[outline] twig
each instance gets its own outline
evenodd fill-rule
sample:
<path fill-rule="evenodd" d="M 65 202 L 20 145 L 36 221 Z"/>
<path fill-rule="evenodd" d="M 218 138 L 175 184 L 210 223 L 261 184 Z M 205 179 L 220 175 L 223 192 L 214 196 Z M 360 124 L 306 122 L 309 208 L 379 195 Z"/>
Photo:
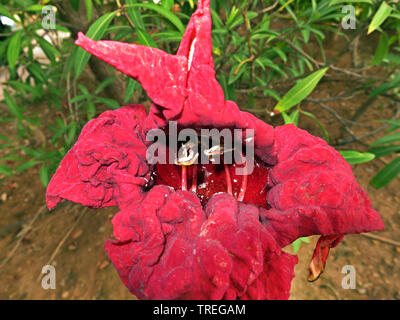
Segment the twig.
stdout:
<path fill-rule="evenodd" d="M 47 205 L 42 205 L 33 218 L 30 222 L 22 231 L 19 235 L 19 238 L 13 248 L 8 254 L 6 258 L 1 262 L 0 267 L 0 268 L 6 264 L 12 257 L 15 253 L 19 247 L 22 241 L 25 237 L 31 230 L 34 223 L 37 219 L 41 213 L 42 211 L 46 206 Z"/>
<path fill-rule="evenodd" d="M 377 236 L 373 234 L 362 233 L 361 235 L 367 238 L 373 239 L 385 243 L 400 247 L 400 242 L 390 239 L 385 238 L 378 236 Z"/>
<path fill-rule="evenodd" d="M 53 252 L 51 256 L 47 262 L 46 265 L 49 265 L 54 259 L 65 242 L 76 227 L 86 212 L 88 208 L 84 208 L 80 215 L 73 225 L 72 226 L 67 232 L 59 243 L 56 248 Z M 38 282 L 41 279 L 42 275 L 41 273 L 37 279 Z"/>
<path fill-rule="evenodd" d="M 308 101 L 316 103 L 323 109 L 327 111 L 333 115 L 343 126 L 343 127 L 347 133 L 351 136 L 351 138 L 365 146 L 369 146 L 356 137 L 352 131 L 348 126 L 348 120 L 342 117 L 334 110 L 327 106 L 322 102 L 320 100 L 310 99 L 306 99 L 306 101 Z"/>
<path fill-rule="evenodd" d="M 262 11 L 261 9 L 261 13 L 265 13 L 270 11 L 274 9 L 279 3 L 279 0 L 276 0 L 274 4 L 268 7 L 263 9 Z"/>
<path fill-rule="evenodd" d="M 359 136 L 357 136 L 341 140 L 336 146 L 339 146 L 344 145 L 350 143 L 354 141 L 359 141 L 366 138 L 374 135 L 380 132 L 390 126 L 388 123 L 366 134 Z M 396 114 L 395 114 L 391 120 L 396 120 L 400 114 L 400 104 L 397 108 Z"/>

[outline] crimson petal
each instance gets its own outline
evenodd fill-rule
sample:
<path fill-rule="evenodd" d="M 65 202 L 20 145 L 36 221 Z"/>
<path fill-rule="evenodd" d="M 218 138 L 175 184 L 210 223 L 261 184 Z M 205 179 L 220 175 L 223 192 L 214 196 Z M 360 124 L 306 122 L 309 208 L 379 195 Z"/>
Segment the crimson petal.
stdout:
<path fill-rule="evenodd" d="M 142 139 L 139 127 L 146 115 L 145 107 L 138 105 L 129 105 L 114 111 L 108 111 L 87 123 L 83 129 L 76 144 L 70 149 L 52 178 L 47 188 L 46 195 L 47 206 L 52 209 L 64 198 L 90 207 L 97 208 L 116 205 L 123 206 L 130 201 L 137 201 L 140 197 L 141 189 L 148 181 L 150 174 L 148 166 L 145 161 L 147 148 Z"/>
<path fill-rule="evenodd" d="M 175 191 L 165 186 L 155 186 L 147 193 L 141 204 L 121 211 L 113 218 L 115 241 L 109 239 L 105 245 L 106 250 L 124 283 L 133 294 L 143 299 L 288 299 L 294 266 L 297 262 L 297 257 L 282 252 L 277 242 L 266 230 L 260 220 L 260 209 L 252 205 L 237 202 L 233 197 L 227 194 L 219 194 L 210 199 L 204 212 L 195 193 L 184 191 Z"/>

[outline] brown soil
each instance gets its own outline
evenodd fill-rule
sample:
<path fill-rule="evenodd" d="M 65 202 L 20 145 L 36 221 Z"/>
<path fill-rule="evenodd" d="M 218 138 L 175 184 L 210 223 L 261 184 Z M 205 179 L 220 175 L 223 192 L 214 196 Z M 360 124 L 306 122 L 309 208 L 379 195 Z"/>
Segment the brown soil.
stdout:
<path fill-rule="evenodd" d="M 105 241 L 112 236 L 111 218 L 117 211 L 116 207 L 97 210 L 85 209 L 79 205 L 68 203 L 47 214 L 45 207 L 45 189 L 39 181 L 39 169 L 34 167 L 15 176 L 3 179 L 0 185 L 0 262 L 12 253 L 7 262 L 0 267 L 0 299 L 134 299 L 121 282 L 115 270 L 107 257 L 103 247 Z M 331 251 L 326 268 L 320 279 L 313 283 L 307 282 L 308 266 L 317 238 L 312 236 L 309 244 L 302 244 L 299 254 L 299 263 L 295 269 L 296 277 L 292 284 L 291 299 L 400 299 L 400 247 L 367 238 L 362 235 L 348 235 L 339 246 Z M 399 241 L 400 227 L 400 197 L 397 191 L 400 187 L 400 179 L 396 178 L 386 187 L 376 191 L 368 182 L 381 167 L 392 158 L 388 157 L 384 159 L 354 166 L 354 173 L 357 180 L 370 196 L 373 207 L 380 212 L 386 227 L 385 231 L 374 233 L 382 237 Z M 329 114 L 314 104 L 307 103 L 302 105 L 303 109 L 315 113 L 325 126 L 333 144 L 346 136 L 340 123 Z M 374 128 L 379 126 L 375 119 L 390 118 L 395 111 L 390 107 L 380 108 L 388 101 L 377 100 L 358 121 Z M 364 94 L 358 94 L 351 99 L 327 104 L 341 115 L 349 118 L 366 98 Z M 315 99 L 337 95 L 349 89 L 349 83 L 325 82 L 311 95 Z M 43 290 L 40 279 L 42 267 L 50 262 L 56 269 L 56 290 Z M 343 289 L 341 285 L 344 276 L 341 272 L 344 265 L 353 265 L 356 271 L 356 289 Z M 300 122 L 300 127 L 309 130 L 312 134 L 321 136 L 321 131 L 315 123 L 303 117 Z M 11 124 L 1 125 L 0 134 L 11 134 L 15 129 Z M 350 56 L 346 55 L 338 62 L 339 66 L 344 68 L 349 66 Z M 353 126 L 354 134 L 360 135 L 371 129 Z M 344 149 L 364 150 L 358 143 L 344 146 Z M 275 124 L 280 124 L 279 116 L 272 119 L 265 115 L 265 121 Z M 259 99 L 258 108 L 265 107 L 266 100 Z M 342 49 L 338 46 L 330 53 L 331 57 Z M 66 238 L 75 222 L 81 216 L 79 223 Z M 8 150 L 0 150 L 0 156 L 7 154 Z M 369 144 L 377 136 L 364 140 Z M 31 218 L 42 212 L 32 224 Z M 35 110 L 42 110 L 47 107 L 36 106 Z M 49 261 L 55 252 L 55 259 Z M 373 75 L 377 70 L 369 70 Z M 291 252 L 291 246 L 286 249 Z"/>

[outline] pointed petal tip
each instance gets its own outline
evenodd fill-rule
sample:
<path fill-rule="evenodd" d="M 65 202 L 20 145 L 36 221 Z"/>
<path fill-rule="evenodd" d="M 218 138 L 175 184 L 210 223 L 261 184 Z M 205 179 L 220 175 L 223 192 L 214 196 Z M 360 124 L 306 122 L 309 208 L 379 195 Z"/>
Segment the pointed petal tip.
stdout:
<path fill-rule="evenodd" d="M 83 32 L 78 32 L 78 37 L 75 41 L 75 44 L 83 48 L 89 43 L 95 41 L 85 35 Z"/>

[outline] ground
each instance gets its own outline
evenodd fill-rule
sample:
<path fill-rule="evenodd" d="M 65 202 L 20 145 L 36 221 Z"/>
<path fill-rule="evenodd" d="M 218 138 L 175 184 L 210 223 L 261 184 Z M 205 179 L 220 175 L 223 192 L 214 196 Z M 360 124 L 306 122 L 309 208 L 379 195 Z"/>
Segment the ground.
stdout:
<path fill-rule="evenodd" d="M 49 214 L 45 206 L 45 189 L 39 181 L 39 168 L 34 167 L 12 177 L 4 178 L 0 186 L 0 299 L 135 299 L 123 285 L 108 258 L 103 247 L 105 241 L 112 237 L 111 219 L 117 211 L 116 207 L 97 210 L 85 209 L 79 205 L 65 202 Z M 310 244 L 302 244 L 298 253 L 299 261 L 295 269 L 296 276 L 292 284 L 291 299 L 400 299 L 400 246 L 368 238 L 363 235 L 348 235 L 340 245 L 331 251 L 325 271 L 317 282 L 307 283 L 308 266 L 317 238 L 310 236 Z M 369 195 L 373 206 L 381 214 L 386 230 L 373 233 L 383 238 L 399 241 L 400 227 L 400 196 L 397 191 L 400 187 L 400 179 L 396 178 L 387 187 L 377 190 L 370 186 L 369 181 L 378 170 L 392 158 L 387 158 L 353 166 L 354 174 L 357 180 Z M 338 121 L 329 113 L 320 109 L 318 105 L 306 102 L 301 108 L 318 114 L 322 122 L 326 127 L 332 143 L 337 143 L 343 136 L 343 129 Z M 359 121 L 374 128 L 381 126 L 374 120 L 393 117 L 394 107 L 380 108 L 388 101 L 378 100 L 363 114 Z M 350 99 L 326 104 L 342 115 L 349 118 L 361 103 L 367 99 L 365 94 L 359 93 Z M 318 99 L 337 95 L 349 90 L 348 83 L 323 82 L 313 94 L 311 98 Z M 56 290 L 44 290 L 41 285 L 42 267 L 51 263 L 56 269 Z M 356 273 L 356 289 L 342 289 L 342 280 L 345 275 L 341 271 L 345 265 L 354 266 Z M 299 127 L 309 130 L 312 134 L 321 136 L 321 131 L 312 121 L 302 118 Z M 10 134 L 16 129 L 12 123 L 5 123 L 0 129 L 0 134 Z M 276 125 L 282 121 L 275 118 L 271 119 L 266 112 L 260 116 L 268 122 Z M 366 150 L 356 142 L 342 147 L 342 149 Z M 351 58 L 345 55 L 338 63 L 343 68 L 348 67 Z M 268 100 L 258 99 L 256 108 L 264 108 L 269 105 Z M 371 130 L 364 127 L 354 127 L 354 132 L 359 135 Z M 31 111 L 46 110 L 46 107 L 36 106 Z M 340 51 L 339 45 L 332 50 L 331 56 Z M 369 143 L 381 135 L 364 140 Z M 8 150 L 0 150 L 0 156 L 7 154 Z M 285 250 L 292 253 L 292 248 L 288 246 Z M 370 69 L 371 74 L 378 71 Z"/>

